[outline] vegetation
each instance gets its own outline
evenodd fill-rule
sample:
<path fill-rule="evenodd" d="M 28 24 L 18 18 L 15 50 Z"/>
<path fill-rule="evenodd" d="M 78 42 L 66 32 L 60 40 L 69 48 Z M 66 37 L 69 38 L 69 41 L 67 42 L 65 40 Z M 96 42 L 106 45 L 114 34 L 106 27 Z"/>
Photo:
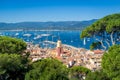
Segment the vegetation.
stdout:
<path fill-rule="evenodd" d="M 62 64 L 62 63 L 57 60 L 53 59 L 51 59 L 47 58 L 49 59 L 44 59 L 33 63 L 32 65 L 32 69 L 26 74 L 25 79 L 26 80 L 83 80 L 84 77 L 90 72 L 92 72 L 88 69 L 83 67 L 77 66 L 73 67 L 69 69 L 70 68 L 66 68 L 66 66 Z"/>
<path fill-rule="evenodd" d="M 110 47 L 108 51 L 109 52 L 104 53 L 102 60 L 102 70 L 89 73 L 88 74 L 85 80 L 119 80 L 120 78 L 120 45 L 115 45 L 111 47 Z"/>
<path fill-rule="evenodd" d="M 18 39 L 2 36 L 0 36 L 0 80 L 63 80 L 78 79 L 76 80 L 82 79 L 84 75 L 91 71 L 87 69 L 82 67 L 76 67 L 68 68 L 59 61 L 54 59 L 43 59 L 39 61 L 31 63 L 31 65 L 28 58 L 29 54 L 26 53 L 26 55 L 21 55 L 21 54 L 26 48 L 26 43 L 23 41 Z"/>
<path fill-rule="evenodd" d="M 101 43 L 99 42 L 93 42 L 90 46 L 90 50 L 93 50 L 99 48 L 100 50 L 101 46 Z"/>
<path fill-rule="evenodd" d="M 66 68 L 66 66 L 61 62 L 55 59 L 47 58 L 49 59 L 42 59 L 38 61 L 30 63 L 28 58 L 29 54 L 24 55 L 20 55 L 26 48 L 26 43 L 23 41 L 22 40 L 8 37 L 0 36 L 0 80 L 83 80 L 84 78 L 84 76 L 86 76 L 85 80 L 119 80 L 120 78 L 120 45 L 114 45 L 117 44 L 119 42 L 120 26 L 120 21 L 119 23 L 120 18 L 120 14 L 113 14 L 115 15 L 110 15 L 103 18 L 99 20 L 89 27 L 84 30 L 81 35 L 82 38 L 87 37 L 96 37 L 99 39 L 98 42 L 94 42 L 91 46 L 91 49 L 94 49 L 95 47 L 99 47 L 99 45 L 101 45 L 106 49 L 107 46 L 113 46 L 109 48 L 103 56 L 102 61 L 102 70 L 98 71 L 92 72 L 88 69 L 84 68 L 85 67 L 75 66 L 70 68 Z"/>
<path fill-rule="evenodd" d="M 11 54 L 12 53 L 16 53 L 20 54 L 22 52 L 26 49 L 26 43 L 23 41 L 19 39 L 8 37 L 4 36 L 0 36 L 0 53 L 7 53 Z"/>
<path fill-rule="evenodd" d="M 101 70 L 102 71 L 97 71 L 88 73 L 88 75 L 87 75 L 85 80 L 110 80 L 110 78 L 108 78 L 106 74 Z"/>
<path fill-rule="evenodd" d="M 68 80 L 67 73 L 68 75 L 68 69 L 65 67 L 67 66 L 65 66 L 60 62 L 58 60 L 52 59 L 44 59 L 39 61 L 38 61 L 32 64 L 32 69 L 26 74 L 25 79 L 26 80 Z"/>
<path fill-rule="evenodd" d="M 23 41 L 19 39 L 8 37 L 4 36 L 0 36 L 0 80 L 24 80 L 25 75 L 29 68 L 28 62 L 29 63 L 28 57 L 27 55 L 23 56 L 21 54 L 26 48 L 26 43 Z"/>
<path fill-rule="evenodd" d="M 28 67 L 28 65 L 26 59 L 17 54 L 10 54 L 4 53 L 6 54 L 0 54 L 0 80 L 24 80 L 24 77 L 27 71 Z"/>
<path fill-rule="evenodd" d="M 81 34 L 81 38 L 85 38 L 92 37 L 96 39 L 98 43 L 99 42 L 100 42 L 102 47 L 106 50 L 107 48 L 108 50 L 108 46 L 109 47 L 116 44 L 120 43 L 120 35 L 119 37 L 120 33 L 120 14 L 111 14 L 113 15 L 109 15 L 97 21 L 90 26 L 83 30 Z M 93 46 L 96 47 L 98 46 Z"/>
<path fill-rule="evenodd" d="M 109 48 L 111 49 L 107 50 L 109 51 L 105 53 L 102 60 L 102 66 L 103 70 L 107 75 L 109 77 L 113 80 L 119 80 L 120 78 L 120 45 L 115 45 Z"/>
<path fill-rule="evenodd" d="M 69 74 L 69 79 L 72 80 L 83 80 L 87 74 L 91 72 L 89 69 L 79 66 L 75 66 L 71 68 L 70 67 Z"/>

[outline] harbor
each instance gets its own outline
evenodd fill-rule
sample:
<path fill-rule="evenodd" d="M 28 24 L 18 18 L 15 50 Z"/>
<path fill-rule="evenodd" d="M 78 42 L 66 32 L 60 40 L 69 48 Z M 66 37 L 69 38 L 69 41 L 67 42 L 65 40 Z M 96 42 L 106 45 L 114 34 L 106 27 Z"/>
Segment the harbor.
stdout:
<path fill-rule="evenodd" d="M 68 45 L 75 48 L 82 48 L 80 47 L 84 48 L 89 49 L 90 44 L 95 40 L 93 39 L 89 39 L 91 38 L 84 40 L 85 39 L 80 39 L 80 37 L 79 37 L 81 33 L 79 30 L 77 31 L 72 30 L 74 31 L 56 31 L 52 30 L 54 31 L 0 31 L 0 35 L 3 36 L 8 36 L 21 39 L 25 41 L 26 42 L 32 42 L 35 46 L 35 44 L 39 44 L 42 48 L 45 48 L 47 46 L 49 48 L 54 48 L 56 44 L 53 43 L 55 43 L 60 39 L 65 46 L 69 46 Z M 45 41 L 50 41 L 48 42 Z M 42 43 L 47 43 L 45 44 Z M 88 43 L 86 44 L 83 43 Z"/>

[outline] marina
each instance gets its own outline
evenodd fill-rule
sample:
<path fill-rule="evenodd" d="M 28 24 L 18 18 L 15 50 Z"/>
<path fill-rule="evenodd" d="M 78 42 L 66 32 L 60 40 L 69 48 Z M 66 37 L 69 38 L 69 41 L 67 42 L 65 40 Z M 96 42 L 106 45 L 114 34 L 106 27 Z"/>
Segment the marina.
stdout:
<path fill-rule="evenodd" d="M 79 31 L 74 30 L 76 31 L 58 31 L 52 30 L 54 31 L 0 31 L 1 34 L 0 35 L 3 36 L 8 36 L 21 39 L 25 41 L 26 42 L 32 42 L 34 44 L 38 44 L 43 48 L 54 48 L 56 45 L 57 40 L 61 40 L 64 45 L 64 46 L 68 46 L 76 48 L 82 48 L 80 47 L 84 48 L 89 49 L 90 44 L 91 44 L 94 39 L 89 38 L 88 40 L 86 39 L 80 39 L 80 37 L 79 37 L 81 32 Z"/>

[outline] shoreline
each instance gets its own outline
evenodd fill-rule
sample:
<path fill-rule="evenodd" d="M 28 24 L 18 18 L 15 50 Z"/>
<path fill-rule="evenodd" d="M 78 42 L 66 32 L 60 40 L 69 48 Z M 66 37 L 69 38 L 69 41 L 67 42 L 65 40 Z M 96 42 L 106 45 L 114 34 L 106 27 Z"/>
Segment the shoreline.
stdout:
<path fill-rule="evenodd" d="M 41 30 L 26 30 L 18 29 L 20 30 L 14 29 L 16 30 L 12 29 L 14 30 L 0 30 L 1 31 L 82 31 L 80 30 L 45 30 L 47 29 Z"/>

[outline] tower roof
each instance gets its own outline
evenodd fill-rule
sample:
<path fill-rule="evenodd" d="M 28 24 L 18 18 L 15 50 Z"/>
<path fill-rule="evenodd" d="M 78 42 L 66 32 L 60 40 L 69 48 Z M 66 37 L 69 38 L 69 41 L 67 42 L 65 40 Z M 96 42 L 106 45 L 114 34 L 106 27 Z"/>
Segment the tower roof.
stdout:
<path fill-rule="evenodd" d="M 61 47 L 62 45 L 61 41 L 59 39 L 57 42 L 57 47 Z"/>

